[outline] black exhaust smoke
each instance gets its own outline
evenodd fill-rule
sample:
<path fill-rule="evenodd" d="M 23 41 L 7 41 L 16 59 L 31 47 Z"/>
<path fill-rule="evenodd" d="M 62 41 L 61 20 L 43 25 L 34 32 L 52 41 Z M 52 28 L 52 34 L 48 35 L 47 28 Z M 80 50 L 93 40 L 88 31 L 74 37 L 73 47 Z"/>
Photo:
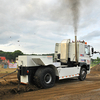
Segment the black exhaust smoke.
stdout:
<path fill-rule="evenodd" d="M 73 24 L 75 37 L 75 61 L 78 62 L 77 57 L 77 31 L 79 18 L 79 12 L 80 0 L 69 0 L 69 4 L 71 8 L 73 20 Z"/>
<path fill-rule="evenodd" d="M 73 24 L 75 36 L 77 36 L 77 31 L 79 18 L 79 12 L 80 0 L 69 0 L 69 4 L 71 8 L 73 20 Z"/>

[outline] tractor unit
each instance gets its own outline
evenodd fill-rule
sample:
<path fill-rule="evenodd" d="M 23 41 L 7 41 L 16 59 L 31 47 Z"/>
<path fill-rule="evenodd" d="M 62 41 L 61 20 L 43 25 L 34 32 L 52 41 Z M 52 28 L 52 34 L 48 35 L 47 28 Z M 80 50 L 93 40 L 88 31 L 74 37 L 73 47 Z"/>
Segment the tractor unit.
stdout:
<path fill-rule="evenodd" d="M 86 76 L 86 75 L 90 73 L 90 65 L 91 57 L 94 51 L 92 47 L 85 42 L 83 41 L 79 41 L 75 42 L 70 40 L 71 39 L 68 39 L 64 40 L 60 43 L 56 43 L 55 46 L 54 60 L 52 56 L 42 56 L 24 55 L 18 56 L 18 64 L 19 68 L 18 73 L 18 78 L 20 82 L 20 83 L 27 84 L 33 83 L 34 84 L 41 88 L 49 88 L 54 86 L 55 82 L 57 79 L 60 80 L 70 78 L 77 78 L 81 81 L 85 80 Z"/>

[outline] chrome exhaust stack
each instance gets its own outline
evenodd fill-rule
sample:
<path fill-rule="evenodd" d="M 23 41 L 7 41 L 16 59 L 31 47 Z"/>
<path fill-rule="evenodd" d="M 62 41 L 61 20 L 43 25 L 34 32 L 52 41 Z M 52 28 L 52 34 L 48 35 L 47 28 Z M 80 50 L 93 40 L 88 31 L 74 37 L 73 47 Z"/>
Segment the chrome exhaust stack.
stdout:
<path fill-rule="evenodd" d="M 78 63 L 77 56 L 77 36 L 75 34 L 75 59 L 76 63 Z"/>

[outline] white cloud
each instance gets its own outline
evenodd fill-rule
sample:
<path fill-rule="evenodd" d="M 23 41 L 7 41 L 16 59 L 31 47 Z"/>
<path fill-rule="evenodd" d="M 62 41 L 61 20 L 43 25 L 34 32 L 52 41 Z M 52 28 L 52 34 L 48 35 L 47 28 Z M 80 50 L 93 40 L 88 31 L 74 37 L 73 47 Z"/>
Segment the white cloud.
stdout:
<path fill-rule="evenodd" d="M 90 33 L 89 33 L 86 35 L 84 37 L 84 35 L 79 39 L 91 40 L 89 41 L 96 39 L 96 38 L 100 38 L 100 31 L 94 31 Z"/>
<path fill-rule="evenodd" d="M 73 22 L 72 18 L 73 18 L 69 3 L 64 1 L 69 1 L 67 0 L 61 0 L 63 1 L 57 0 L 18 0 L 16 1 L 12 0 L 8 0 L 5 2 L 4 0 L 0 0 L 0 5 L 1 3 L 0 10 L 0 48 L 5 51 L 13 51 L 19 49 L 25 53 L 50 53 L 54 52 L 54 46 L 56 42 L 60 42 L 64 39 L 70 38 L 72 40 L 74 39 L 74 35 Z M 100 13 L 100 8 L 99 10 L 100 5 L 100 1 L 96 0 L 81 0 L 81 4 L 79 10 L 80 13 L 79 18 L 78 35 L 78 39 L 87 40 L 89 44 L 93 45 L 96 49 L 96 50 L 100 50 L 100 47 L 97 45 L 100 45 L 100 43 L 97 41 L 100 37 L 99 33 L 100 31 L 100 27 L 99 29 L 100 23 L 100 17 L 99 19 Z"/>

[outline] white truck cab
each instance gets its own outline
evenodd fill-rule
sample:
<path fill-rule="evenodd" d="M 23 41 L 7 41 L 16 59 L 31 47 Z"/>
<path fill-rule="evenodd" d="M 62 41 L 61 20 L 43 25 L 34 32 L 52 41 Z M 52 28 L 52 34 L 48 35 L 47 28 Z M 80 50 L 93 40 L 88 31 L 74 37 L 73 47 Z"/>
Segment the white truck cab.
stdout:
<path fill-rule="evenodd" d="M 87 43 L 82 41 L 77 42 L 77 63 L 75 60 L 75 42 L 70 42 L 70 39 L 66 39 L 68 40 L 64 40 L 60 43 L 56 43 L 55 45 L 54 62 L 52 56 L 35 56 L 29 55 L 31 56 L 24 55 L 18 57 L 18 63 L 19 69 L 18 74 L 18 78 L 20 82 L 26 84 L 33 83 L 39 87 L 42 88 L 49 88 L 53 86 L 54 86 L 55 82 L 56 79 L 60 79 L 58 80 L 64 79 L 78 77 L 78 79 L 82 81 L 85 80 L 86 76 L 86 74 L 90 73 L 90 63 L 91 51 L 90 46 L 86 44 Z"/>

